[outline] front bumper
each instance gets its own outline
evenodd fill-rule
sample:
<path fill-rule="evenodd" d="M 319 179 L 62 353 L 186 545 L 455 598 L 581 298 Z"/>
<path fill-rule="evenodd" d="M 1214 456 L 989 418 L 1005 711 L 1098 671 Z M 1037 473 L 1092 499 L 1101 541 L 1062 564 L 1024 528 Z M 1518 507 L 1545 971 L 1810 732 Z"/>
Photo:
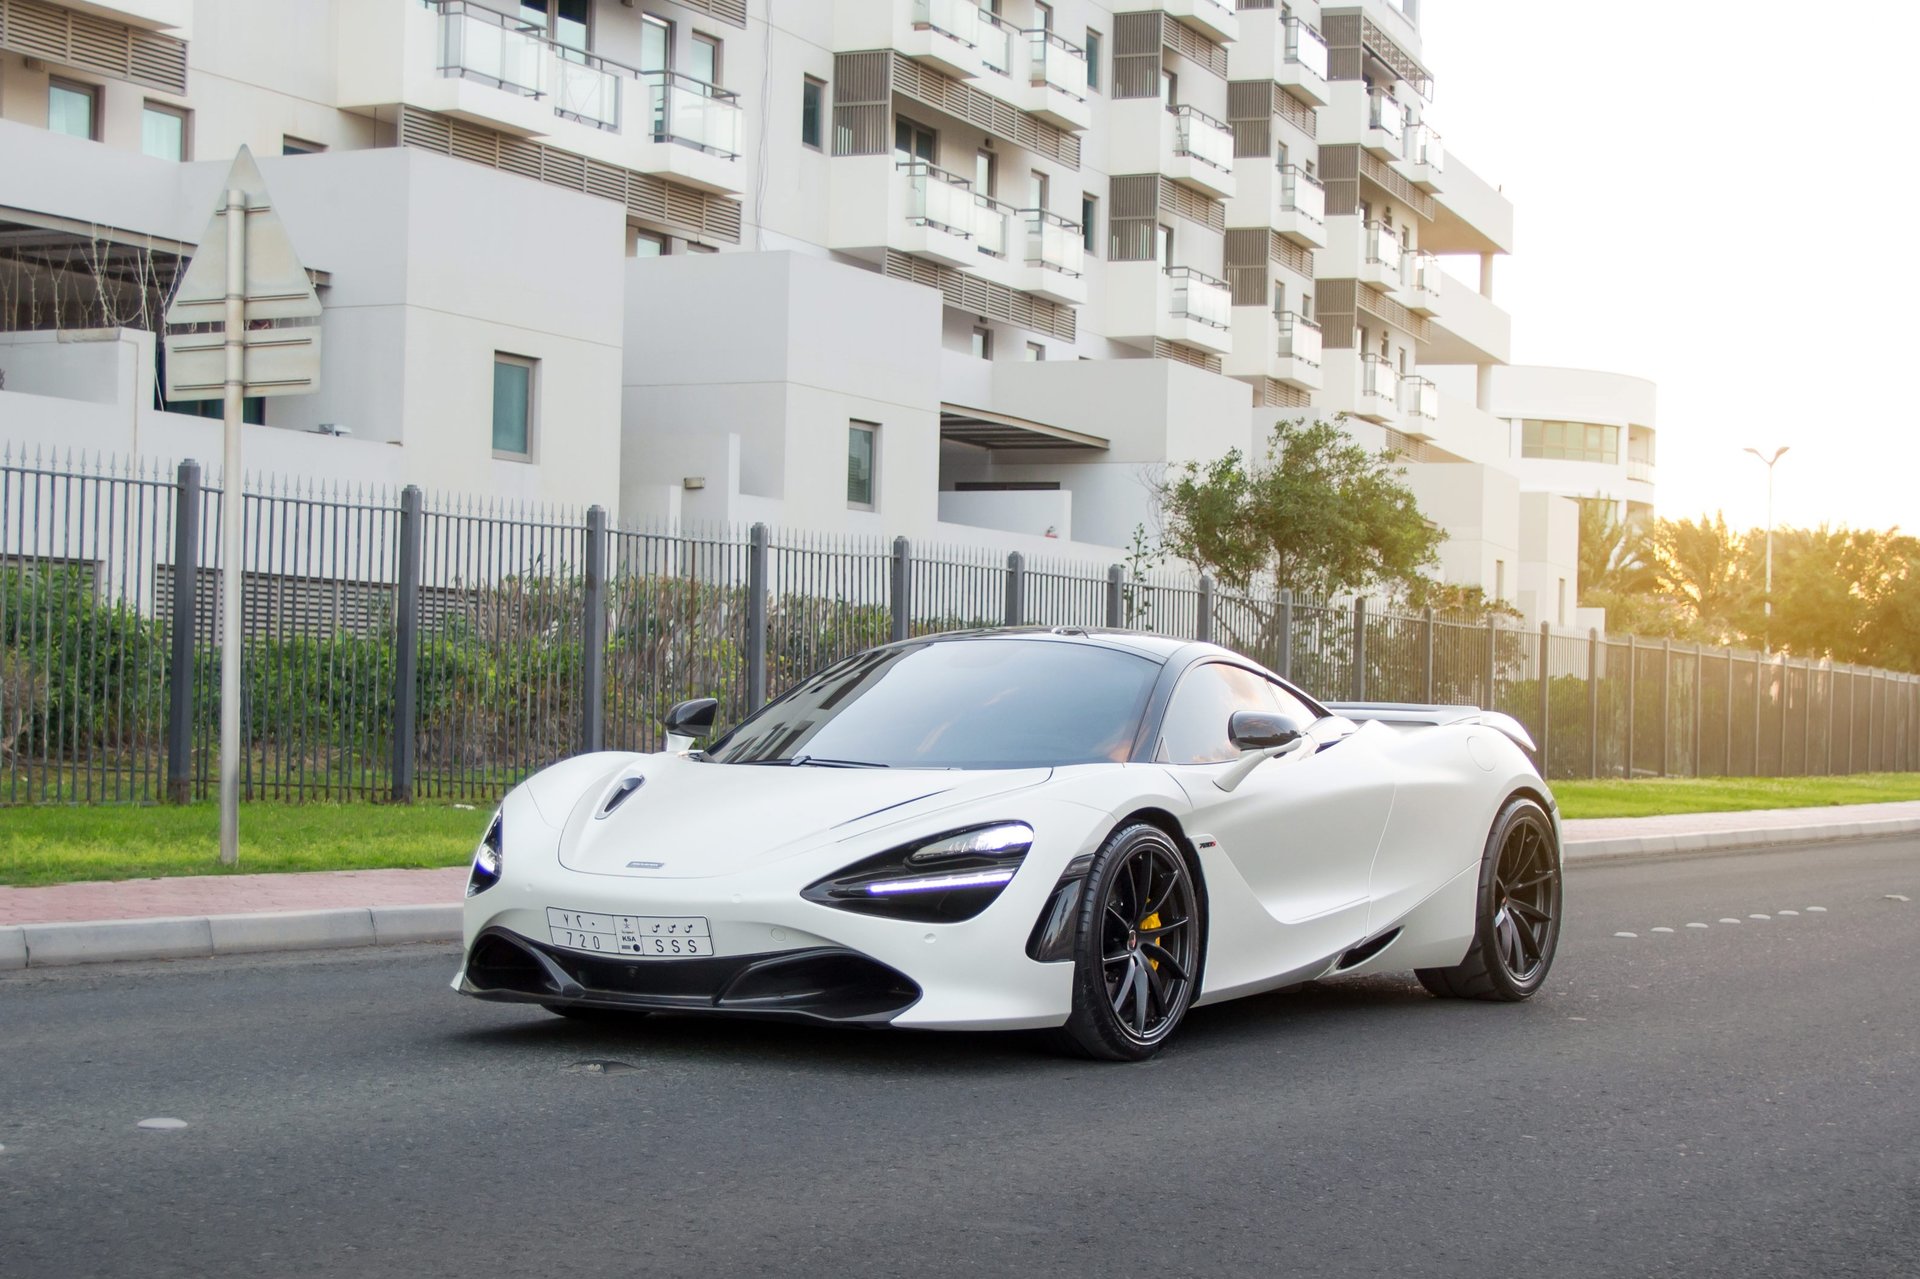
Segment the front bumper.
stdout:
<path fill-rule="evenodd" d="M 920 1000 L 921 988 L 904 974 L 844 947 L 822 946 L 753 954 L 670 960 L 621 958 L 573 951 L 541 943 L 504 928 L 490 926 L 474 940 L 456 987 L 478 998 L 497 1001 L 661 1011 L 708 1012 L 853 1024 L 887 1024 Z"/>

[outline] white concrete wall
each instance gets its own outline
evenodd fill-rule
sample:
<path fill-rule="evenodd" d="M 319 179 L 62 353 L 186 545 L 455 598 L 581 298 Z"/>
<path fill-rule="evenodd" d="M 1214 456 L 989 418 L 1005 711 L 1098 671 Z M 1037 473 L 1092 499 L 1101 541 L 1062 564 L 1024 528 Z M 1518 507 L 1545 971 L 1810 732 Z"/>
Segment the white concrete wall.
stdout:
<path fill-rule="evenodd" d="M 1517 603 L 1532 626 L 1547 621 L 1558 627 L 1574 627 L 1578 618 L 1577 586 L 1579 513 L 1577 502 L 1551 493 L 1524 491 L 1519 498 L 1520 549 L 1521 559 Z"/>

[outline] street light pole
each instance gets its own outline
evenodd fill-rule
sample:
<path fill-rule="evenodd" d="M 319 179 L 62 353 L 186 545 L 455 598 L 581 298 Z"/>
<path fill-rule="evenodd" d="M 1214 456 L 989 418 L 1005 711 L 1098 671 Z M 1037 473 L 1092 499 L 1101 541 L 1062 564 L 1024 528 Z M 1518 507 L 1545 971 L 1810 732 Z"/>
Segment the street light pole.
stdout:
<path fill-rule="evenodd" d="M 1770 457 L 1755 448 L 1749 447 L 1743 450 L 1764 462 L 1767 468 L 1767 514 L 1765 564 L 1765 579 L 1763 652 L 1770 652 L 1771 610 L 1771 589 L 1773 558 L 1773 512 L 1774 466 L 1791 446 L 1780 446 Z"/>

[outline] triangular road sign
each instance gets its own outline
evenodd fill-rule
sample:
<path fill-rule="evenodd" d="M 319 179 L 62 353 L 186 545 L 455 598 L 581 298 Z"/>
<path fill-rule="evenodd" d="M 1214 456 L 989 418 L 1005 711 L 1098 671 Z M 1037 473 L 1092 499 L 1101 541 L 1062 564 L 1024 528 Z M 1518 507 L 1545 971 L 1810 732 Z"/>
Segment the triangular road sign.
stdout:
<path fill-rule="evenodd" d="M 213 213 L 166 316 L 168 325 L 224 322 L 227 270 L 226 191 L 239 190 L 245 194 L 247 204 L 245 292 L 247 322 L 318 318 L 323 310 L 313 287 L 271 202 L 264 181 L 249 151 L 244 145 L 237 154 Z"/>

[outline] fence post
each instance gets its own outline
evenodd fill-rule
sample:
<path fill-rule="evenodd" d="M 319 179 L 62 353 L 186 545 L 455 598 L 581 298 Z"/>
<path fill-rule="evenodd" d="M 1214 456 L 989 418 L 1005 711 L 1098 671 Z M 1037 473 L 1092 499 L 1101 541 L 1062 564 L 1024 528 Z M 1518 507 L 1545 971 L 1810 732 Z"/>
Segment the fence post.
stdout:
<path fill-rule="evenodd" d="M 1195 639 L 1201 642 L 1213 642 L 1214 585 L 1210 576 L 1203 574 L 1199 579 Z"/>
<path fill-rule="evenodd" d="M 202 506 L 201 469 L 196 460 L 185 460 L 178 465 L 175 499 L 175 535 L 167 750 L 167 785 L 169 802 L 183 805 L 191 799 L 192 692 L 194 676 L 198 558 Z"/>
<path fill-rule="evenodd" d="M 1662 639 L 1661 716 L 1659 763 L 1659 776 L 1664 778 L 1670 775 L 1671 704 L 1671 638 Z"/>
<path fill-rule="evenodd" d="M 1875 731 L 1877 691 L 1877 680 L 1875 672 L 1870 667 L 1867 677 L 1867 731 L 1866 772 L 1871 773 L 1876 772 L 1879 761 Z"/>
<path fill-rule="evenodd" d="M 1756 652 L 1754 657 L 1753 742 L 1753 763 L 1751 773 L 1756 777 L 1761 775 L 1759 751 L 1761 738 L 1762 701 L 1762 688 L 1764 672 L 1764 657 Z"/>
<path fill-rule="evenodd" d="M 769 528 L 764 522 L 756 522 L 749 529 L 747 649 L 748 681 L 748 713 L 756 711 L 767 701 L 767 612 L 769 600 Z"/>
<path fill-rule="evenodd" d="M 890 608 L 891 620 L 890 639 L 896 642 L 905 640 L 909 637 L 910 585 L 910 544 L 905 536 L 897 536 L 893 543 L 890 571 Z"/>
<path fill-rule="evenodd" d="M 1015 551 L 1009 553 L 1007 558 L 1004 624 L 1008 626 L 1021 626 L 1024 622 L 1025 578 L 1024 555 Z"/>
<path fill-rule="evenodd" d="M 1353 628 L 1350 677 L 1351 697 L 1353 701 L 1362 702 L 1366 701 L 1366 629 L 1367 609 L 1365 597 L 1355 597 L 1352 608 L 1352 620 Z"/>
<path fill-rule="evenodd" d="M 1629 634 L 1627 638 L 1626 657 L 1627 674 L 1623 776 L 1630 781 L 1634 775 L 1634 755 L 1637 702 L 1637 648 L 1634 635 Z"/>
<path fill-rule="evenodd" d="M 1435 633 L 1434 610 L 1429 605 L 1423 611 L 1422 677 L 1423 699 L 1429 706 L 1435 702 Z"/>
<path fill-rule="evenodd" d="M 1788 714 L 1790 703 L 1790 671 L 1787 656 L 1783 650 L 1779 658 L 1780 717 L 1779 746 L 1780 772 L 1782 776 L 1788 775 L 1788 758 L 1786 754 L 1788 730 Z"/>
<path fill-rule="evenodd" d="M 399 540 L 398 595 L 391 778 L 391 798 L 396 802 L 409 803 L 413 800 L 417 730 L 417 701 L 420 609 L 419 603 L 423 531 L 423 496 L 420 487 L 408 484 L 401 493 L 401 522 Z"/>
<path fill-rule="evenodd" d="M 1498 632 L 1496 616 L 1489 614 L 1486 625 L 1487 629 L 1486 637 L 1485 696 L 1483 709 L 1490 710 L 1496 709 L 1498 700 L 1496 689 L 1497 671 L 1497 648 Z"/>
<path fill-rule="evenodd" d="M 1849 696 L 1848 736 L 1846 754 L 1846 773 L 1850 775 L 1855 771 L 1855 754 L 1854 745 L 1857 734 L 1857 696 L 1855 671 L 1850 665 L 1847 672 Z"/>
<path fill-rule="evenodd" d="M 1588 650 L 1588 683 L 1589 749 L 1588 753 L 1589 769 L 1589 778 L 1599 777 L 1598 762 L 1599 730 L 1598 725 L 1598 670 L 1599 644 L 1597 628 L 1590 628 Z"/>
<path fill-rule="evenodd" d="M 1283 678 L 1291 680 L 1292 633 L 1293 625 L 1293 604 L 1291 588 L 1283 588 L 1279 594 L 1279 622 L 1277 639 L 1278 643 L 1277 661 L 1275 671 Z"/>
<path fill-rule="evenodd" d="M 1703 646 L 1696 641 L 1694 645 L 1694 675 L 1692 692 L 1693 710 L 1692 752 L 1690 776 L 1697 777 L 1702 776 L 1702 734 L 1704 669 Z"/>
<path fill-rule="evenodd" d="M 1111 628 L 1119 628 L 1123 626 L 1125 570 L 1122 564 L 1114 564 L 1108 569 L 1105 602 L 1105 625 Z"/>
<path fill-rule="evenodd" d="M 1837 694 L 1835 683 L 1836 670 L 1829 656 L 1827 665 L 1826 698 L 1827 707 L 1825 745 L 1825 762 L 1824 773 L 1828 776 L 1833 775 L 1833 768 L 1835 717 Z"/>
<path fill-rule="evenodd" d="M 1734 662 L 1732 650 L 1728 647 L 1725 651 L 1725 689 L 1723 723 L 1724 739 L 1723 776 L 1732 776 L 1735 772 L 1732 756 L 1733 732 L 1732 726 L 1734 686 Z"/>
<path fill-rule="evenodd" d="M 1551 726 L 1550 717 L 1550 654 L 1551 624 L 1543 621 L 1540 628 L 1540 646 L 1538 658 L 1539 693 L 1538 697 L 1539 729 L 1538 749 L 1540 774 L 1545 779 L 1548 771 L 1548 745 Z"/>
<path fill-rule="evenodd" d="M 582 624 L 581 749 L 584 753 L 604 750 L 605 726 L 605 679 L 607 586 L 606 575 L 608 534 L 606 511 L 596 503 L 587 510 Z"/>

